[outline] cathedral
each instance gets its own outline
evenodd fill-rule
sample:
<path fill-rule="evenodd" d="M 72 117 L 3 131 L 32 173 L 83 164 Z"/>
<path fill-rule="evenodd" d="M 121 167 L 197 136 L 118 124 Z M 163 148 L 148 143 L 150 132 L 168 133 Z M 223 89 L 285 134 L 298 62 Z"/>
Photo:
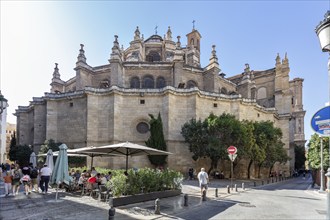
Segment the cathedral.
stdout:
<path fill-rule="evenodd" d="M 200 57 L 201 35 L 195 27 L 187 34 L 184 44 L 180 36 L 173 40 L 170 26 L 164 36 L 155 34 L 145 39 L 137 27 L 128 48 L 120 47 L 118 36 L 115 36 L 108 63 L 100 66 L 90 66 L 85 55 L 84 45 L 81 44 L 75 68 L 75 75 L 65 82 L 61 78 L 59 68 L 56 62 L 50 86 L 50 92 L 46 92 L 43 97 L 34 97 L 28 106 L 19 106 L 15 113 L 17 120 L 17 143 L 21 145 L 32 145 L 36 152 L 46 140 L 52 139 L 64 143 L 70 148 L 79 148 L 87 146 L 100 146 L 128 141 L 144 145 L 149 136 L 149 114 L 157 115 L 161 113 L 167 150 L 173 154 L 168 156 L 168 167 L 184 172 L 190 167 L 207 166 L 205 161 L 193 161 L 189 149 L 180 132 L 183 124 L 194 118 L 204 120 L 211 113 L 218 115 L 225 113 L 233 114 L 238 120 L 269 120 L 282 129 L 284 146 L 291 160 L 280 168 L 288 172 L 294 168 L 294 145 L 305 145 L 304 124 L 305 109 L 303 109 L 302 96 L 303 79 L 299 78 L 289 79 L 290 68 L 287 54 L 282 60 L 278 54 L 275 59 L 275 66 L 265 70 L 251 70 L 247 63 L 241 74 L 228 77 L 221 72 L 215 46 L 210 47 L 210 59 L 206 67 L 201 66 Z M 125 168 L 125 163 L 122 158 L 108 157 L 94 161 L 95 165 L 112 168 Z M 150 166 L 149 159 L 145 156 L 130 158 L 129 167 L 141 167 Z"/>

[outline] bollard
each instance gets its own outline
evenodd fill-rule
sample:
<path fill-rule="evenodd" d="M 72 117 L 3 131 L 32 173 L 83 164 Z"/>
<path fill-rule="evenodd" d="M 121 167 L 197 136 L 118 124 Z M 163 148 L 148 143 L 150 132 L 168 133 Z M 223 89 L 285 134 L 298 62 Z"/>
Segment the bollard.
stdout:
<path fill-rule="evenodd" d="M 245 190 L 245 185 L 246 184 L 242 183 L 242 190 Z"/>
<path fill-rule="evenodd" d="M 184 197 L 184 206 L 188 206 L 188 194 L 185 194 Z"/>
<path fill-rule="evenodd" d="M 215 197 L 218 197 L 218 188 L 216 188 L 215 191 Z"/>
<path fill-rule="evenodd" d="M 108 212 L 108 220 L 114 220 L 115 214 L 115 208 L 113 206 L 113 199 L 111 196 L 109 199 L 109 204 L 110 208 Z"/>
<path fill-rule="evenodd" d="M 228 184 L 227 187 L 227 193 L 230 194 L 230 188 Z"/>
<path fill-rule="evenodd" d="M 254 180 L 254 187 L 256 187 L 256 182 Z"/>
<path fill-rule="evenodd" d="M 272 177 L 271 182 L 272 183 L 274 183 L 274 179 Z"/>
<path fill-rule="evenodd" d="M 154 214 L 160 214 L 160 200 L 158 197 L 155 201 L 155 210 Z"/>
<path fill-rule="evenodd" d="M 267 184 L 269 184 L 269 179 L 267 179 Z"/>
<path fill-rule="evenodd" d="M 114 220 L 115 216 L 115 208 L 114 207 L 110 207 L 108 214 L 109 215 L 108 220 Z"/>
<path fill-rule="evenodd" d="M 262 179 L 262 185 L 264 185 L 264 181 Z"/>
<path fill-rule="evenodd" d="M 234 185 L 235 189 L 235 192 L 238 192 L 237 188 L 237 184 Z"/>

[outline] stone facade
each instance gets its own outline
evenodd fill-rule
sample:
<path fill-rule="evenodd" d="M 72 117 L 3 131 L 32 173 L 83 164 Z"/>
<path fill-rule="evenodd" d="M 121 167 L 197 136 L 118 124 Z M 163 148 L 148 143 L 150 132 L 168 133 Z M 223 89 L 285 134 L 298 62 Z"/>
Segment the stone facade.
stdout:
<path fill-rule="evenodd" d="M 172 39 L 170 26 L 164 38 L 156 34 L 145 40 L 141 37 L 139 29 L 135 29 L 134 38 L 127 49 L 119 48 L 118 35 L 114 40 L 111 54 L 109 60 L 109 64 L 93 67 L 88 65 L 82 43 L 78 56 L 75 69 L 76 75 L 68 81 L 61 80 L 58 65 L 54 69 L 50 92 L 39 98 L 33 98 L 29 106 L 19 106 L 15 114 L 17 118 L 17 139 L 19 144 L 32 144 L 37 150 L 46 139 L 53 139 L 57 142 L 64 142 L 71 148 L 78 148 L 86 146 L 99 146 L 126 141 L 142 144 L 147 140 L 150 134 L 147 129 L 149 118 L 148 114 L 156 115 L 160 112 L 164 126 L 164 133 L 168 148 L 173 154 L 168 157 L 168 167 L 186 172 L 189 166 L 199 166 L 205 162 L 201 161 L 195 162 L 191 159 L 191 154 L 180 132 L 183 124 L 192 118 L 205 119 L 211 112 L 218 115 L 225 112 L 233 114 L 240 120 L 270 120 L 283 130 L 283 141 L 290 157 L 294 158 L 294 144 L 304 145 L 305 141 L 304 132 L 304 117 L 305 113 L 302 103 L 302 91 L 303 79 L 297 78 L 289 81 L 289 61 L 286 55 L 283 60 L 277 55 L 274 68 L 262 71 L 252 71 L 247 63 L 243 73 L 238 75 L 227 78 L 221 71 L 214 45 L 212 48 L 208 66 L 202 68 L 200 64 L 200 49 L 201 35 L 195 28 L 187 36 L 187 46 L 181 46 L 181 39 L 178 35 L 176 43 Z M 121 158 L 108 158 L 95 161 L 96 165 L 118 168 L 122 168 L 126 165 Z M 151 165 L 146 157 L 134 157 L 129 160 L 129 167 L 142 167 Z M 293 168 L 294 159 L 281 168 L 288 171 Z"/>
<path fill-rule="evenodd" d="M 9 156 L 10 144 L 11 140 L 14 134 L 15 132 L 16 134 L 16 124 L 12 124 L 7 122 L 6 125 L 6 146 L 3 158 L 3 161 L 5 161 L 10 158 L 9 157 L 8 154 Z"/>

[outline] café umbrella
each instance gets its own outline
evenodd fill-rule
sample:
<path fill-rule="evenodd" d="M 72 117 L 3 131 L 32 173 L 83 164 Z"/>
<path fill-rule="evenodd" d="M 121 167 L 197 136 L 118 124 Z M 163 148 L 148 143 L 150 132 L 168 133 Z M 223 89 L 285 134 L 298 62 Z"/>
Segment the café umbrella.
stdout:
<path fill-rule="evenodd" d="M 69 171 L 67 151 L 68 147 L 64 144 L 63 144 L 59 146 L 59 152 L 54 168 L 52 172 L 52 175 L 50 180 L 50 184 L 55 184 L 57 185 L 56 192 L 56 200 L 57 202 L 58 195 L 58 191 L 59 185 L 63 183 L 69 185 L 70 180 Z"/>
<path fill-rule="evenodd" d="M 49 149 L 46 155 L 46 160 L 45 165 L 46 163 L 48 167 L 53 171 L 54 167 L 53 154 L 52 150 L 50 149 Z"/>
<path fill-rule="evenodd" d="M 37 162 L 35 153 L 33 151 L 30 156 L 29 162 L 32 163 L 34 169 L 37 165 Z"/>
<path fill-rule="evenodd" d="M 115 144 L 105 146 L 95 147 L 92 149 L 83 151 L 85 152 L 103 153 L 120 156 L 126 156 L 126 171 L 128 168 L 128 156 L 132 156 L 151 155 L 168 155 L 172 154 L 172 153 L 165 151 L 159 150 L 141 145 L 129 142 L 125 142 L 121 143 Z"/>

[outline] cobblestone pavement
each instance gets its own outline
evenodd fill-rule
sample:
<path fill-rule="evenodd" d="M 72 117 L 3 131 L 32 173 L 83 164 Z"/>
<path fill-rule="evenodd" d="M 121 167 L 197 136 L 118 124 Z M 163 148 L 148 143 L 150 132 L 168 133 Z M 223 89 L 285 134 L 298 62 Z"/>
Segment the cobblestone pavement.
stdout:
<path fill-rule="evenodd" d="M 89 220 L 108 219 L 109 206 L 108 203 L 103 202 L 88 196 L 82 196 L 58 190 L 58 200 L 55 200 L 56 193 L 55 189 L 50 189 L 50 193 L 45 195 L 34 192 L 26 196 L 21 189 L 20 195 L 12 196 L 5 196 L 3 183 L 0 181 L 0 220 L 21 219 L 26 219 L 30 220 L 35 219 L 49 220 L 54 219 L 70 219 Z M 241 187 L 243 181 L 247 191 L 256 184 L 257 186 L 262 184 L 261 181 L 254 183 L 254 181 L 238 180 L 233 181 L 233 184 L 237 184 L 237 193 L 234 187 L 230 195 L 227 192 L 227 185 L 230 185 L 230 180 L 211 180 L 207 194 L 207 201 L 203 201 L 200 195 L 200 191 L 197 180 L 185 180 L 183 184 L 182 194 L 178 196 L 160 199 L 160 207 L 161 215 L 154 215 L 155 205 L 155 201 L 150 201 L 123 206 L 114 208 L 116 209 L 115 219 L 178 219 L 174 216 L 182 213 L 189 212 L 190 209 L 195 209 L 204 206 L 202 205 L 215 199 L 215 192 L 217 188 L 219 198 L 225 199 L 232 194 L 238 193 L 243 191 Z M 184 195 L 188 194 L 188 206 L 184 206 Z"/>

